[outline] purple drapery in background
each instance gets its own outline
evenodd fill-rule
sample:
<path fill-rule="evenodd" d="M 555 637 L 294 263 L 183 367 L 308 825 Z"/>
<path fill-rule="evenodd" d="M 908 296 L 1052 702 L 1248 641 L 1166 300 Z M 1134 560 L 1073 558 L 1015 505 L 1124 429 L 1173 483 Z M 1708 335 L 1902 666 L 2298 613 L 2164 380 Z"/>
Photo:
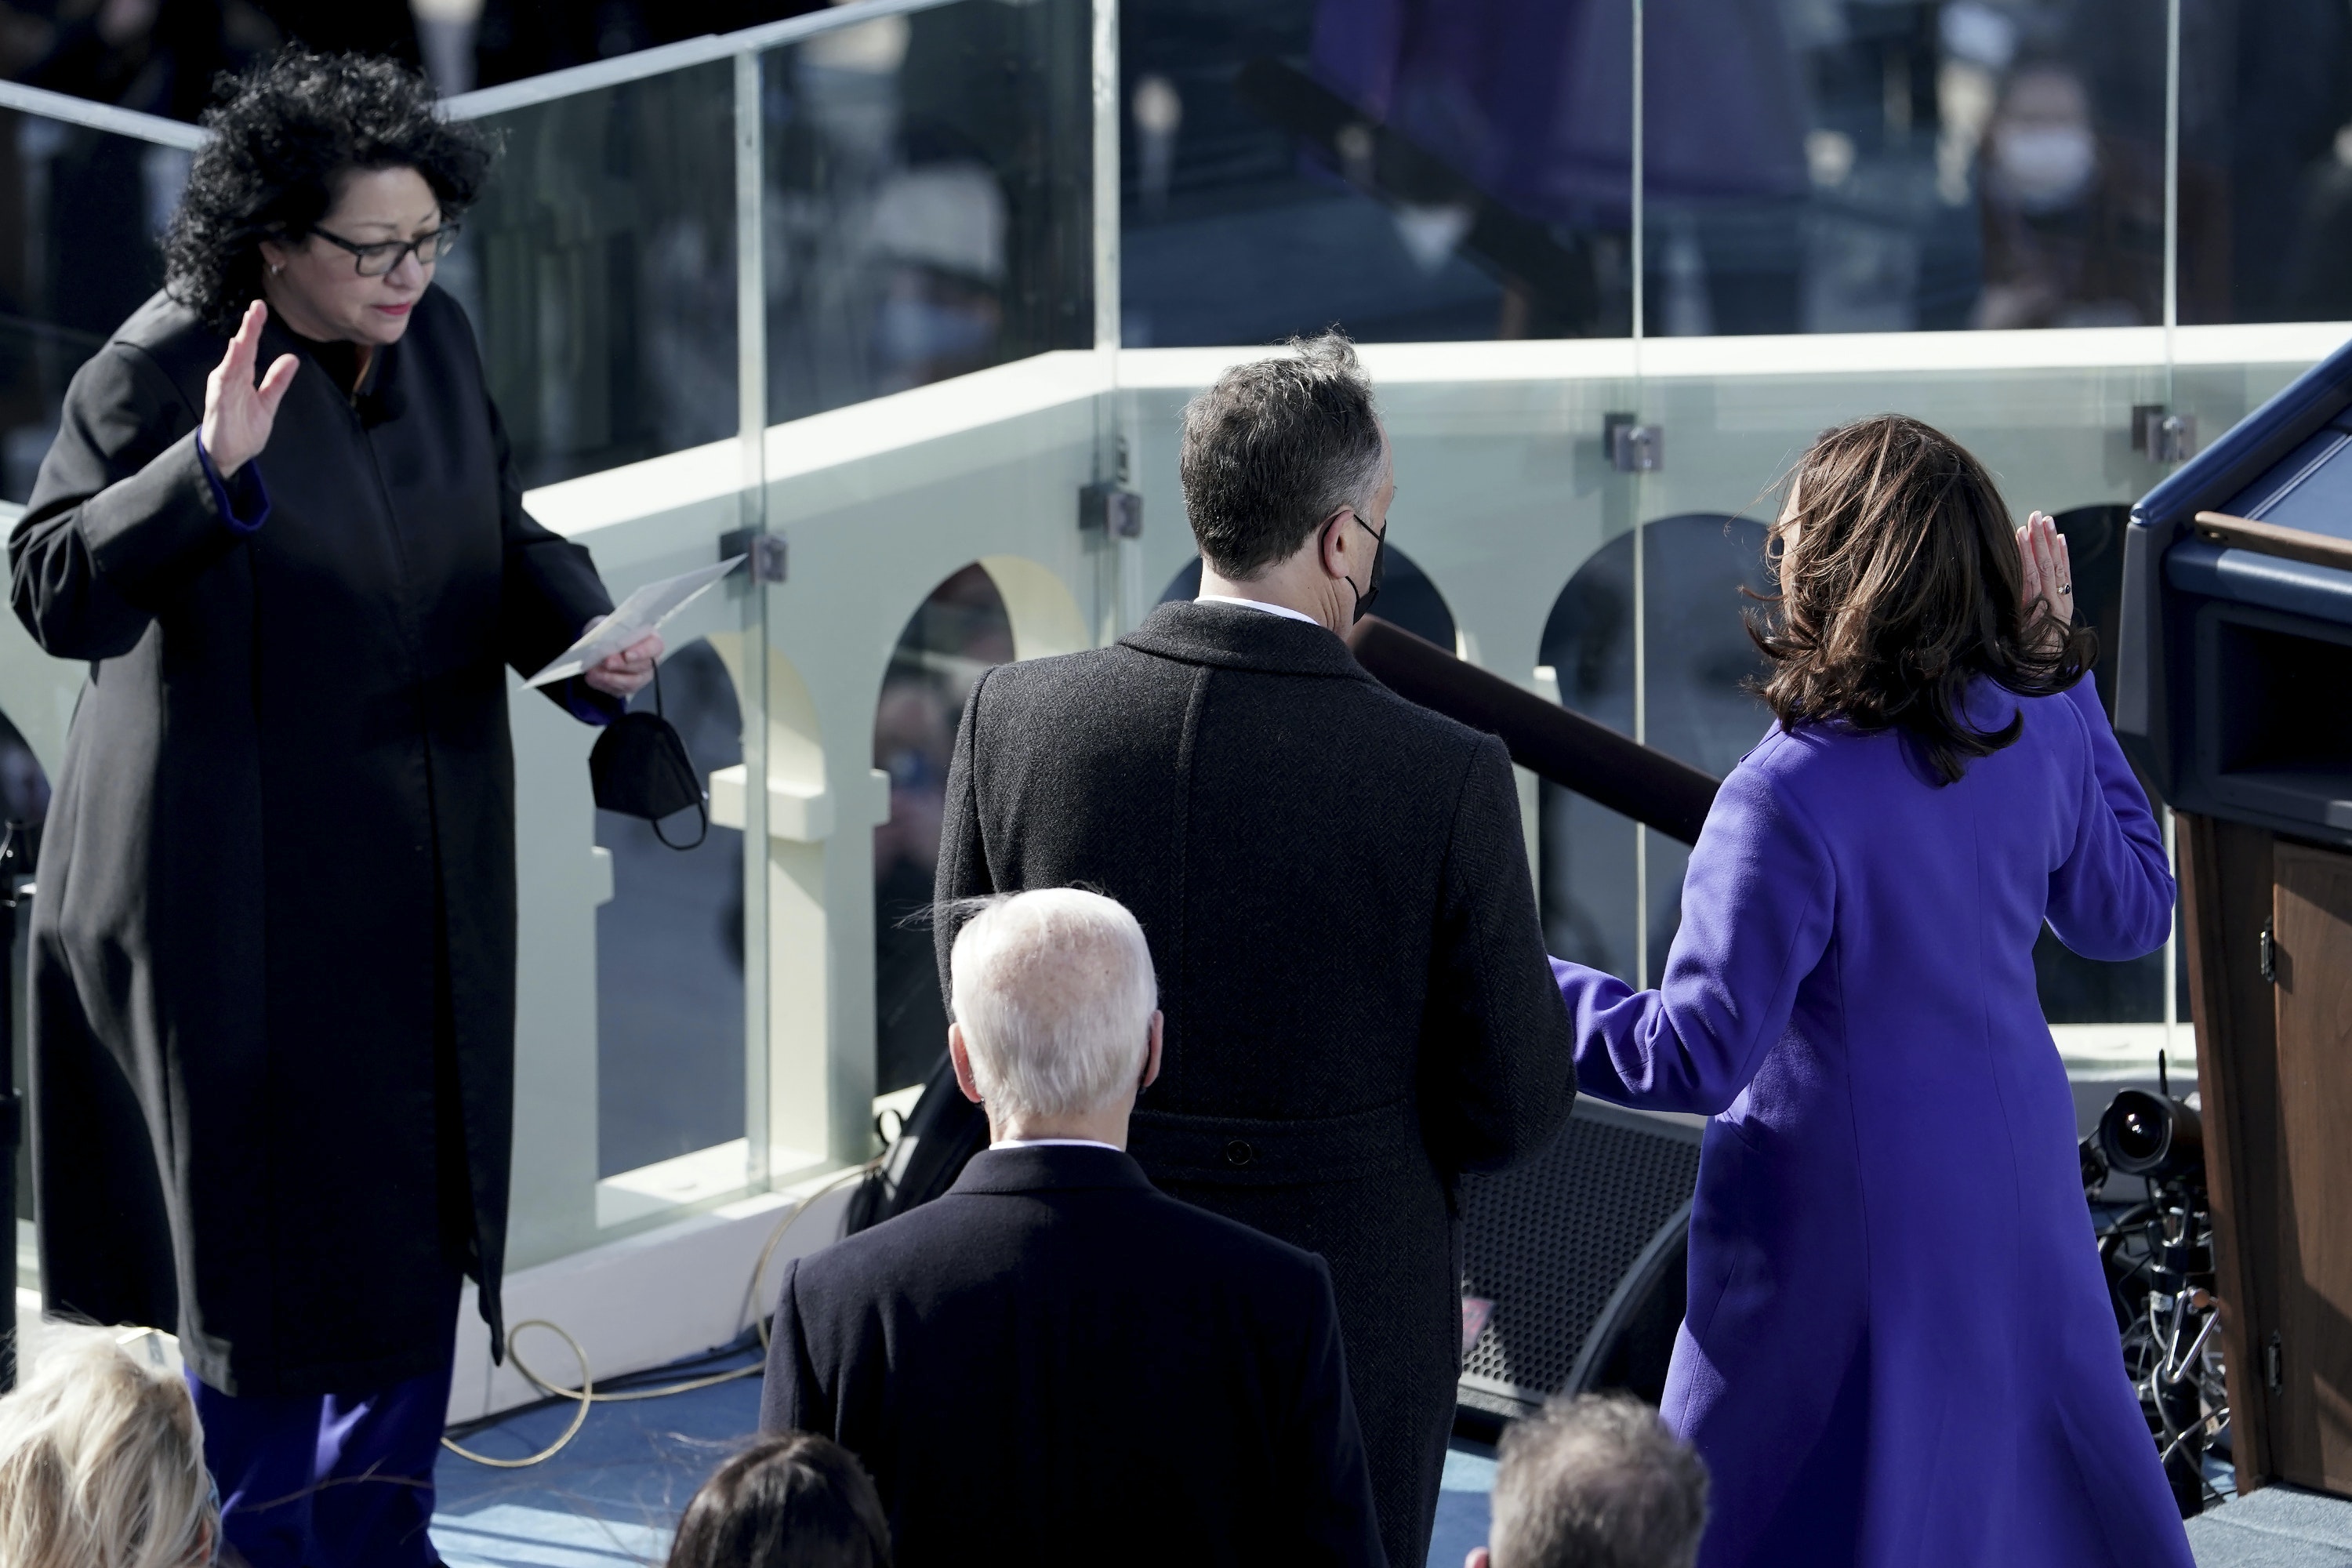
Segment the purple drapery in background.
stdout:
<path fill-rule="evenodd" d="M 1366 112 L 1452 164 L 1483 191 L 1532 217 L 1549 222 L 1625 223 L 1631 206 L 1631 0 L 1320 0 L 1310 54 L 1316 75 Z M 1748 0 L 1646 0 L 1647 197 L 1668 203 L 1796 195 L 1806 189 L 1802 89 L 1777 6 Z"/>

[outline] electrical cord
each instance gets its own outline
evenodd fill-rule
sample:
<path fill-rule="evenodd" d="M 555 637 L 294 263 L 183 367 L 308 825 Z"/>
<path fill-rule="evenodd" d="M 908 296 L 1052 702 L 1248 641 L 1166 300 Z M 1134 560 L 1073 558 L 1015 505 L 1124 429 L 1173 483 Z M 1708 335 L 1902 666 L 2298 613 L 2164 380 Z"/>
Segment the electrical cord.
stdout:
<path fill-rule="evenodd" d="M 651 1388 L 627 1387 L 598 1394 L 595 1390 L 587 1352 L 578 1340 L 550 1319 L 530 1319 L 516 1323 L 508 1334 L 508 1356 L 517 1372 L 551 1400 L 572 1400 L 577 1407 L 564 1431 L 547 1447 L 525 1458 L 499 1458 L 470 1450 L 445 1435 L 441 1446 L 462 1458 L 488 1467 L 507 1469 L 531 1468 L 557 1456 L 579 1435 L 593 1405 L 651 1400 L 701 1390 L 763 1372 L 765 1359 L 740 1368 Z M 747 1288 L 747 1300 L 763 1352 L 771 1338 L 768 1319 L 758 1310 L 763 1299 L 761 1285 L 775 1251 L 789 1230 L 826 1195 L 871 1173 L 880 1163 L 878 1157 L 842 1173 L 803 1199 L 779 1221 L 765 1241 Z M 517 1343 L 524 1329 L 543 1328 L 560 1337 L 571 1349 L 579 1365 L 581 1384 L 577 1389 L 560 1386 L 539 1375 L 523 1358 Z"/>

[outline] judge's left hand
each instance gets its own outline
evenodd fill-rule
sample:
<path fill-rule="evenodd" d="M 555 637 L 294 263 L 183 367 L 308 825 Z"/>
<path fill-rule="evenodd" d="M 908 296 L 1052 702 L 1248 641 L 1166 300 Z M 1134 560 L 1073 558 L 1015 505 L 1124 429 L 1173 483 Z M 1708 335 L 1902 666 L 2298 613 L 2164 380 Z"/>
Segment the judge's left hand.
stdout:
<path fill-rule="evenodd" d="M 651 633 L 585 670 L 583 679 L 594 689 L 626 700 L 647 684 L 666 648 L 660 635 Z M 583 631 L 593 630 L 601 619 L 592 620 Z"/>

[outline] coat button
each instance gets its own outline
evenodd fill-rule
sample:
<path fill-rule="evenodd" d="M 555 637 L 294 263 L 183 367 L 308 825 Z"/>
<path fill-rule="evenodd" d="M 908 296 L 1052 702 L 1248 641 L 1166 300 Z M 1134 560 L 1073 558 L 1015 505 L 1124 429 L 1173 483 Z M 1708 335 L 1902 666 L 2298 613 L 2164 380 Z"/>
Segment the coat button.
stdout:
<path fill-rule="evenodd" d="M 1224 1147 L 1224 1156 L 1228 1163 L 1235 1167 L 1243 1167 L 1251 1163 L 1255 1156 L 1255 1152 L 1251 1145 L 1245 1141 L 1235 1139 L 1228 1142 Z"/>

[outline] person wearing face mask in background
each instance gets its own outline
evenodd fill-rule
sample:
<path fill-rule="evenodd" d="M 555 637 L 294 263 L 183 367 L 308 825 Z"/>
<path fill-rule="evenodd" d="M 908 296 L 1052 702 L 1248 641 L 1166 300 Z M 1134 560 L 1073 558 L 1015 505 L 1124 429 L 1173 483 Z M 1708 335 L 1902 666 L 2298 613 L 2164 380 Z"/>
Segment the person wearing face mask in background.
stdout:
<path fill-rule="evenodd" d="M 255 1568 L 427 1567 L 434 1458 L 446 1414 L 461 1278 L 473 1277 L 498 1354 L 512 1103 L 517 887 L 507 669 L 535 671 L 612 606 L 589 554 L 529 518 L 466 318 L 432 276 L 488 170 L 488 145 L 437 116 L 429 87 L 392 62 L 291 51 L 243 79 L 212 113 L 167 244 L 168 281 L 74 377 L 58 434 L 9 542 L 15 610 L 46 652 L 89 664 L 41 851 L 29 957 L 36 1162 L 47 1310 L 178 1332 L 231 1545 Z M 650 637 L 550 693 L 584 722 L 615 719 L 661 652 Z"/>
<path fill-rule="evenodd" d="M 2161 150 L 2096 133 L 2090 93 L 2072 68 L 2049 61 L 2021 64 L 2010 78 L 1983 140 L 1979 177 L 1985 279 L 1973 324 L 1980 328 L 2138 325 L 2162 320 L 2164 213 Z"/>
<path fill-rule="evenodd" d="M 1126 904 L 1142 924 L 1162 986 L 1164 1068 L 1133 1115 L 1131 1152 L 1160 1189 L 1322 1256 L 1329 1266 L 1389 1563 L 1417 1565 L 1426 1558 L 1461 1358 L 1459 1175 L 1503 1167 L 1546 1146 L 1574 1102 L 1567 1021 L 1549 976 L 1509 761 L 1501 742 L 1398 698 L 1360 668 L 1339 635 L 1375 602 L 1394 486 L 1388 442 L 1353 347 L 1336 331 L 1229 371 L 1185 409 L 1179 472 L 1203 570 L 1198 600 L 1164 604 L 1113 647 L 995 667 L 973 687 L 956 738 L 936 879 L 939 901 L 1054 886 L 1088 885 Z M 955 933 L 943 920 L 937 933 L 943 980 Z"/>

